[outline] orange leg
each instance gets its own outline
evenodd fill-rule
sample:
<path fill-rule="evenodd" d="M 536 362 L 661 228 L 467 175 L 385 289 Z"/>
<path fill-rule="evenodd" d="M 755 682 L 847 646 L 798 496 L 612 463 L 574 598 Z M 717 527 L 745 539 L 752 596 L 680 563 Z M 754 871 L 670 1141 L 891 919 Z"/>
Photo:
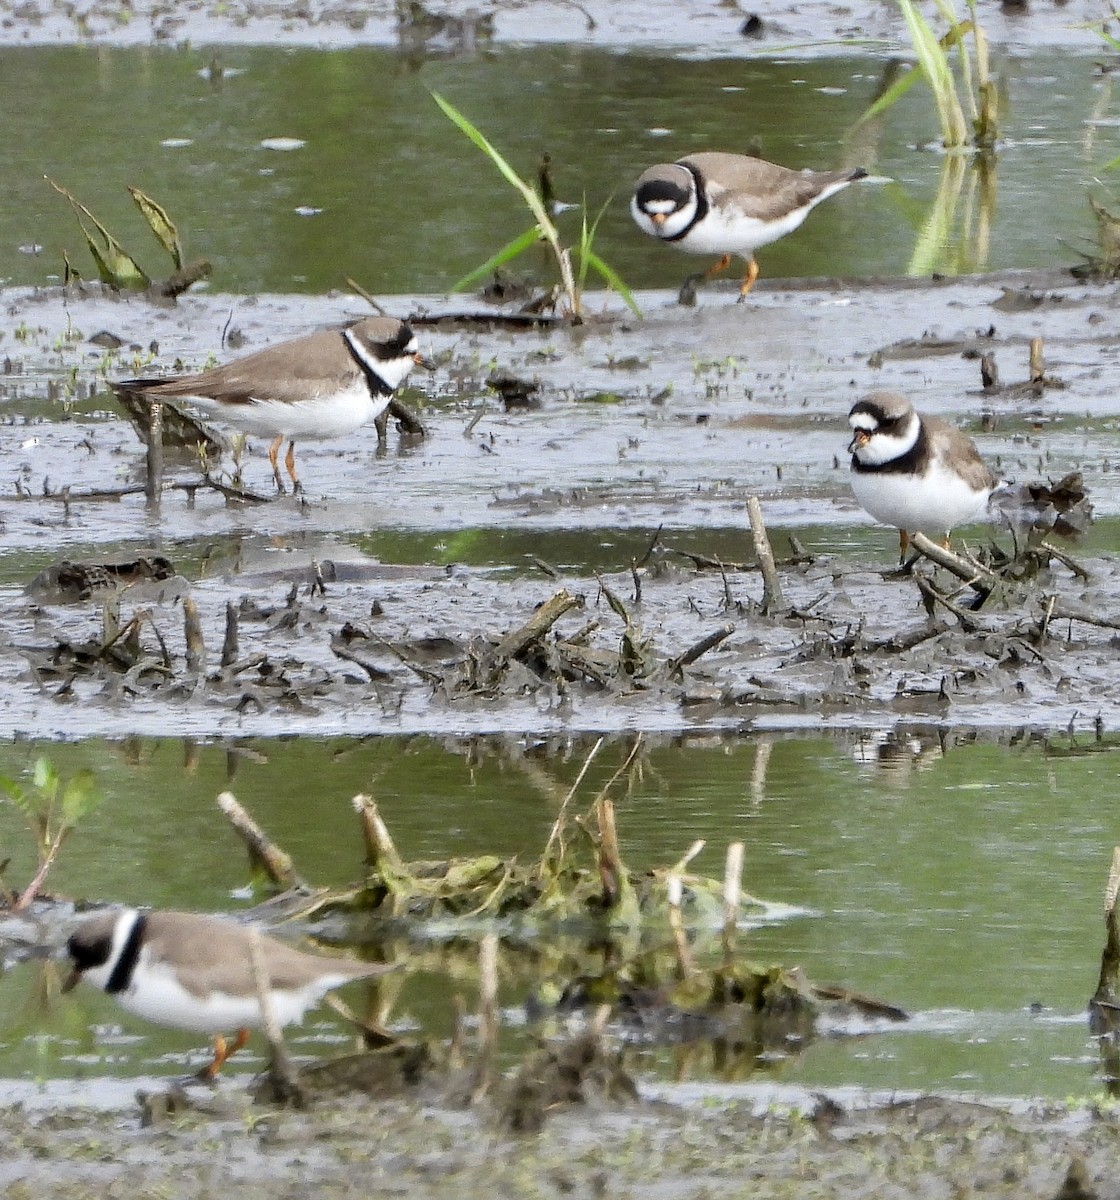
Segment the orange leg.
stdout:
<path fill-rule="evenodd" d="M 281 480 L 278 462 L 278 458 L 279 452 L 283 439 L 282 435 L 277 435 L 271 444 L 268 453 L 269 460 L 273 471 L 274 478 L 278 491 L 283 492 L 284 488 Z"/>
<path fill-rule="evenodd" d="M 724 254 L 720 259 L 703 273 L 703 278 L 710 278 L 726 269 L 731 263 L 733 257 L 729 254 Z"/>
<path fill-rule="evenodd" d="M 759 268 L 757 263 L 752 254 L 748 262 L 747 269 L 742 280 L 738 302 L 741 303 L 753 287 L 759 275 Z"/>
<path fill-rule="evenodd" d="M 293 486 L 293 493 L 299 493 L 302 489 L 295 470 L 295 445 L 294 441 L 289 441 L 288 449 L 285 458 L 285 465 Z"/>
<path fill-rule="evenodd" d="M 248 1043 L 249 1037 L 249 1030 L 241 1027 L 237 1032 L 232 1044 L 228 1044 L 223 1035 L 217 1034 L 214 1039 L 214 1057 L 212 1062 L 198 1072 L 200 1078 L 211 1081 L 215 1080 L 221 1068 L 230 1057 Z"/>
<path fill-rule="evenodd" d="M 904 562 L 909 545 L 910 539 L 908 531 L 901 529 L 899 531 L 899 558 L 900 562 Z"/>

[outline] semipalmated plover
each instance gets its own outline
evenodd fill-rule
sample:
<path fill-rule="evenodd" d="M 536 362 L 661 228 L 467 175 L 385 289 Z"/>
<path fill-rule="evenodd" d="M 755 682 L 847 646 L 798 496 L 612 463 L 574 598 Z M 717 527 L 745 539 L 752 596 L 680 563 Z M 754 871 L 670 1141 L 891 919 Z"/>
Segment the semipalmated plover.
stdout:
<path fill-rule="evenodd" d="M 875 392 L 853 405 L 847 418 L 854 433 L 848 448 L 851 454 L 851 486 L 857 500 L 875 519 L 899 529 L 900 551 L 905 555 L 910 533 L 921 531 L 948 538 L 952 528 L 983 516 L 989 499 L 998 482 L 981 457 L 972 439 L 958 428 L 936 418 L 920 416 L 906 398 L 892 392 Z"/>
<path fill-rule="evenodd" d="M 169 911 L 148 911 L 126 908 L 86 919 L 70 937 L 66 947 L 74 968 L 62 988 L 67 992 L 83 979 L 115 997 L 125 1010 L 160 1025 L 214 1035 L 214 1059 L 200 1074 L 212 1079 L 229 1056 L 246 1043 L 249 1029 L 261 1027 L 262 1017 L 253 974 L 250 929 L 208 915 Z M 279 1025 L 297 1022 L 331 990 L 353 980 L 377 977 L 393 967 L 307 953 L 268 935 L 260 935 L 261 954 L 269 977 L 271 1005 Z M 237 1030 L 235 1041 L 228 1046 L 223 1033 Z"/>
<path fill-rule="evenodd" d="M 637 181 L 631 203 L 631 215 L 643 231 L 689 253 L 721 255 L 720 260 L 705 272 L 686 281 L 686 288 L 696 279 L 708 277 L 728 267 L 733 256 L 742 257 L 748 265 L 740 289 L 740 302 L 748 294 L 759 273 L 753 252 L 795 230 L 816 205 L 868 173 L 862 168 L 833 171 L 794 170 L 752 156 L 708 151 L 647 169 Z"/>
<path fill-rule="evenodd" d="M 369 316 L 340 331 L 324 331 L 273 346 L 198 374 L 164 378 L 131 379 L 111 384 L 115 391 L 142 395 L 152 400 L 184 401 L 236 428 L 251 434 L 274 437 L 268 455 L 278 489 L 283 490 L 277 459 L 284 438 L 289 440 L 285 464 L 294 489 L 299 490 L 294 457 L 296 439 L 342 437 L 379 418 L 414 365 L 433 367 L 420 353 L 411 327 L 394 318 Z"/>

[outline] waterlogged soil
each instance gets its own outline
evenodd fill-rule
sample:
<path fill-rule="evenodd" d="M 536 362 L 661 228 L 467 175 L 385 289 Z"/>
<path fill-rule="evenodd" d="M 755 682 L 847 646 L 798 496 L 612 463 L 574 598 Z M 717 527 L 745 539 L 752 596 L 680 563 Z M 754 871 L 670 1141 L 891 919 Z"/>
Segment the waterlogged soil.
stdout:
<path fill-rule="evenodd" d="M 194 452 L 169 453 L 160 507 L 145 502 L 145 447 L 106 389 L 106 377 L 197 367 L 228 356 L 223 330 L 245 351 L 360 314 L 358 298 L 186 296 L 174 309 L 88 290 L 8 291 L 0 327 L 8 374 L 0 385 L 14 422 L 0 448 L 0 513 L 6 548 L 0 597 L 1 734 L 44 737 L 176 731 L 196 736 L 566 729 L 772 728 L 939 718 L 972 725 L 1062 725 L 1090 713 L 1109 728 L 1120 722 L 1120 684 L 1110 663 L 1120 604 L 1117 561 L 1101 552 L 1038 560 L 970 617 L 971 590 L 933 581 L 958 609 L 924 598 L 915 577 L 894 577 L 895 535 L 871 530 L 847 489 L 845 412 L 856 396 L 885 385 L 970 428 L 999 472 L 1022 483 L 1082 470 L 1099 518 L 1118 513 L 1111 363 L 1119 347 L 1105 314 L 1115 306 L 1116 287 L 1053 274 L 969 278 L 940 284 L 764 284 L 745 306 L 717 288 L 688 310 L 665 294 L 641 295 L 642 321 L 609 297 L 592 296 L 584 326 L 505 327 L 480 301 L 394 297 L 393 311 L 413 318 L 437 370 L 402 394 L 428 428 L 424 439 L 392 431 L 380 452 L 372 428 L 345 442 L 300 445 L 304 494 L 277 496 L 260 444 L 241 458 L 241 494 L 231 494 L 236 467 L 228 453 L 204 477 Z M 782 597 L 765 598 L 745 510 L 757 495 L 777 554 Z M 805 526 L 854 530 L 866 554 L 819 552 L 789 536 Z M 454 552 L 479 536 L 521 538 L 512 561 L 462 566 Z M 439 534 L 434 561 L 403 563 L 377 553 L 396 536 Z M 585 532 L 589 547 L 570 561 L 547 562 L 545 534 Z M 1028 342 L 1044 339 L 1045 380 L 1027 385 Z M 633 551 L 593 552 L 604 529 L 630 532 Z M 982 391 L 979 355 L 995 357 L 1006 385 Z M 527 384 L 511 403 L 486 382 L 496 375 Z M 488 319 L 443 320 L 469 310 Z"/>
<path fill-rule="evenodd" d="M 489 1103 L 468 1111 L 425 1099 L 356 1099 L 323 1103 L 309 1111 L 264 1110 L 228 1093 L 145 1127 L 137 1107 L 130 1111 L 0 1111 L 5 1150 L 0 1179 L 10 1200 L 168 1194 L 195 1200 L 218 1196 L 263 1197 L 316 1195 L 325 1198 L 379 1195 L 434 1198 L 486 1195 L 529 1197 L 661 1197 L 735 1195 L 790 1197 L 856 1195 L 873 1198 L 962 1196 L 1115 1198 L 1120 1152 L 1115 1115 L 1059 1108 L 1050 1112 L 919 1097 L 846 1107 L 818 1096 L 800 1109 L 740 1103 L 714 1107 L 646 1099 L 608 1108 L 592 1105 L 560 1106 L 532 1137 L 497 1129 Z"/>
<path fill-rule="evenodd" d="M 693 0 L 684 19 L 678 6 L 625 0 L 434 0 L 427 4 L 386 1 L 322 0 L 264 3 L 253 0 L 237 0 L 219 5 L 193 0 L 172 5 L 144 0 L 76 0 L 63 6 L 43 0 L 23 0 L 0 6 L 0 43 L 21 45 L 83 42 L 118 45 L 175 44 L 290 44 L 342 48 L 355 45 L 398 45 L 409 53 L 477 53 L 489 43 L 577 43 L 606 47 L 675 50 L 706 58 L 784 53 L 792 49 L 801 57 L 817 52 L 835 53 L 839 44 L 908 46 L 902 13 L 892 5 L 840 4 L 827 0 L 806 0 L 793 6 L 778 0 L 731 4 L 718 0 Z M 984 31 L 992 46 L 1013 50 L 1065 47 L 1091 52 L 1102 46 L 1098 31 L 1111 15 L 1090 0 L 1053 0 L 1043 3 L 1008 3 L 983 12 Z"/>

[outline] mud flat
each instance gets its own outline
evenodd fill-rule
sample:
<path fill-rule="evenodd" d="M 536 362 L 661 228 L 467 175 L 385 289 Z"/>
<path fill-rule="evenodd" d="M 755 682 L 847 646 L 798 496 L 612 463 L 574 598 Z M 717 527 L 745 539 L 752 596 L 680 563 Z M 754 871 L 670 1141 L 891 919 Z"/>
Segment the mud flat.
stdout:
<path fill-rule="evenodd" d="M 225 1092 L 194 1110 L 144 1128 L 137 1110 L 0 1110 L 5 1145 L 0 1182 L 12 1200 L 170 1194 L 195 1200 L 216 1196 L 257 1197 L 314 1193 L 325 1198 L 390 1194 L 403 1197 L 516 1196 L 656 1196 L 740 1194 L 773 1198 L 850 1194 L 871 1197 L 971 1195 L 1038 1198 L 1112 1196 L 1120 1160 L 1113 1113 L 1059 1108 L 1048 1112 L 929 1097 L 898 1097 L 848 1106 L 823 1097 L 805 1098 L 805 1110 L 760 1101 L 719 1105 L 640 1100 L 622 1107 L 579 1106 L 554 1113 L 538 1134 L 514 1135 L 499 1131 L 485 1115 L 419 1099 L 333 1101 L 299 1113 L 250 1107 L 242 1097 Z"/>
<path fill-rule="evenodd" d="M 188 452 L 170 460 L 160 509 L 144 505 L 144 447 L 104 386 L 144 358 L 155 372 L 221 355 L 221 331 L 230 320 L 250 347 L 360 314 L 358 298 L 186 296 L 173 311 L 100 292 L 11 291 L 4 296 L 5 394 L 30 413 L 0 447 L 8 585 L 0 590 L 3 732 L 69 736 L 178 729 L 194 735 L 581 729 L 771 728 L 936 717 L 964 724 L 1063 727 L 1078 714 L 1120 721 L 1120 683 L 1111 664 L 1120 593 L 1112 556 L 1060 547 L 972 617 L 943 606 L 931 616 L 913 578 L 892 579 L 893 533 L 872 533 L 847 488 L 845 413 L 855 396 L 884 385 L 908 393 L 921 408 L 964 422 L 1000 473 L 1024 483 L 1082 471 L 1099 519 L 1117 514 L 1113 371 L 1118 344 L 1102 314 L 1115 302 L 1116 287 L 1053 274 L 980 277 L 933 284 L 847 283 L 767 284 L 747 307 L 717 289 L 688 311 L 660 292 L 641 296 L 646 318 L 636 321 L 608 297 L 592 300 L 589 324 L 511 330 L 494 321 L 443 319 L 464 305 L 433 297 L 394 297 L 393 311 L 412 316 L 440 367 L 430 391 L 405 393 L 429 428 L 424 440 L 393 435 L 380 455 L 372 428 L 347 442 L 300 447 L 306 495 L 276 497 L 259 448 L 241 464 L 247 500 L 210 486 Z M 561 534 L 590 542 L 563 563 L 528 553 L 484 567 L 457 565 L 452 548 L 430 565 L 382 561 L 377 543 L 410 530 L 444 536 Z M 759 496 L 780 567 L 782 606 L 766 605 L 745 512 L 747 497 Z M 626 530 L 641 549 L 590 569 L 597 530 Z M 156 556 L 167 563 L 161 579 L 103 581 L 95 569 Z M 498 373 L 531 383 L 532 403 L 503 403 L 486 381 Z M 94 587 L 72 591 L 50 586 L 58 563 L 94 569 Z M 504 644 L 549 600 L 562 609 L 538 638 Z M 800 543 L 806 526 L 837 546 L 850 535 L 872 554 L 827 553 Z M 1045 378 L 1027 381 L 1028 347 L 1041 338 Z M 981 388 L 983 355 L 1000 363 L 1002 387 Z M 108 330 L 123 344 L 111 355 L 88 339 Z M 211 479 L 231 479 L 229 457 L 212 466 Z M 963 544 L 983 547 L 991 533 L 976 529 Z"/>

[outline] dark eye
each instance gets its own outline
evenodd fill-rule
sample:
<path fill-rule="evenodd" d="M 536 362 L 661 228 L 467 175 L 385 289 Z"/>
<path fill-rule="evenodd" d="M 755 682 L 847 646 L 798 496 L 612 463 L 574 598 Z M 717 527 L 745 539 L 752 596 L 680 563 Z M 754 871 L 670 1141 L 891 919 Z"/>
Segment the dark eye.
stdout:
<path fill-rule="evenodd" d="M 103 965 L 109 960 L 112 947 L 112 937 L 108 935 L 92 940 L 83 937 L 79 934 L 73 934 L 67 942 L 68 953 L 78 968 L 84 970 Z"/>

